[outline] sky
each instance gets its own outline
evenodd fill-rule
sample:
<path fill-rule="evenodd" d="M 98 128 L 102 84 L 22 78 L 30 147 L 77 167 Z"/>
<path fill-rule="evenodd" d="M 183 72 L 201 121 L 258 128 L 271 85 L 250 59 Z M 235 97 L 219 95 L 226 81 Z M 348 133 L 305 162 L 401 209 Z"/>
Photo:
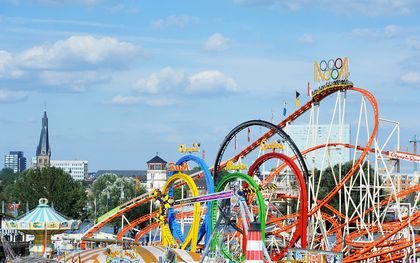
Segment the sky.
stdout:
<path fill-rule="evenodd" d="M 420 135 L 420 2 L 415 0 L 312 0 L 281 0 L 159 1 L 65 0 L 0 0 L 0 153 L 5 154 L 13 150 L 22 150 L 29 159 L 35 154 L 41 128 L 41 119 L 45 108 L 48 114 L 52 159 L 70 159 L 89 160 L 89 171 L 104 169 L 145 169 L 147 161 L 157 154 L 167 161 L 176 161 L 180 156 L 176 149 L 180 143 L 191 144 L 199 141 L 206 152 L 206 160 L 212 164 L 221 141 L 231 129 L 241 122 L 252 119 L 271 120 L 273 112 L 275 123 L 281 120 L 284 101 L 292 110 L 296 91 L 305 94 L 308 80 L 313 84 L 313 62 L 336 57 L 349 57 L 350 80 L 357 85 L 372 92 L 379 102 L 380 117 L 400 122 L 401 150 L 413 149 L 408 142 L 415 134 Z M 308 97 L 302 95 L 301 102 L 307 101 Z"/>

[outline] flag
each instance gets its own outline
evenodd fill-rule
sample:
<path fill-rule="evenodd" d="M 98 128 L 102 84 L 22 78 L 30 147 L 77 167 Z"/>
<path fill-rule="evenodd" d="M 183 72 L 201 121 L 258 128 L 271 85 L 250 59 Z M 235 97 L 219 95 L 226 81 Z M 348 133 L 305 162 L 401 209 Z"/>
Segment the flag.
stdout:
<path fill-rule="evenodd" d="M 274 120 L 274 113 L 272 109 L 271 111 L 272 111 L 271 121 L 273 124 Z"/>
<path fill-rule="evenodd" d="M 135 186 L 136 192 L 140 191 L 140 180 L 139 176 L 136 176 L 136 182 Z"/>
<path fill-rule="evenodd" d="M 249 127 L 248 126 L 247 132 L 248 130 L 247 137 L 248 142 L 250 142 L 250 133 L 251 131 Z"/>
<path fill-rule="evenodd" d="M 287 111 L 287 104 L 288 103 L 284 102 L 283 115 L 285 118 Z"/>
<path fill-rule="evenodd" d="M 300 103 L 299 99 L 300 93 L 296 91 L 296 96 L 295 103 L 296 107 L 298 107 Z"/>
<path fill-rule="evenodd" d="M 205 150 L 202 150 L 202 158 L 204 161 L 205 157 Z"/>
<path fill-rule="evenodd" d="M 310 86 L 310 82 L 308 82 L 308 97 L 311 97 L 311 91 Z"/>
<path fill-rule="evenodd" d="M 234 141 L 235 139 L 234 144 L 234 148 L 236 151 L 237 147 L 237 135 L 235 135 L 235 137 Z"/>

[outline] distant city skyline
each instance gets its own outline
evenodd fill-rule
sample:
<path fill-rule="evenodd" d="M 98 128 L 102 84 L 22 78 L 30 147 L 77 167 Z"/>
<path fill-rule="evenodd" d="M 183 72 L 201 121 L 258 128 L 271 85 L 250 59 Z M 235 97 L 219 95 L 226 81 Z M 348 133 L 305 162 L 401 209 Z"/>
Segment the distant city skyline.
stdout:
<path fill-rule="evenodd" d="M 350 79 L 357 86 L 371 91 L 379 103 L 379 117 L 400 122 L 401 150 L 412 152 L 413 146 L 408 142 L 415 134 L 420 135 L 420 21 L 419 17 L 420 3 L 415 1 L 392 2 L 367 0 L 354 4 L 350 1 L 259 1 L 243 0 L 205 1 L 144 1 L 126 2 L 107 0 L 43 1 L 0 0 L 0 123 L 2 127 L 0 146 L 4 155 L 13 150 L 23 151 L 29 160 L 36 154 L 42 114 L 45 108 L 48 113 L 51 160 L 89 160 L 89 171 L 104 169 L 146 169 L 146 162 L 157 153 L 169 163 L 182 157 L 177 150 L 178 144 L 200 142 L 208 164 L 212 165 L 219 146 L 226 134 L 239 123 L 252 119 L 281 121 L 284 102 L 288 105 L 288 115 L 294 110 L 295 91 L 301 92 L 301 103 L 307 102 L 306 89 L 308 81 L 314 88 L 313 61 L 347 56 L 349 60 Z M 348 112 L 358 111 L 353 94 L 349 94 Z M 305 124 L 306 120 L 300 119 L 293 124 Z M 407 173 L 413 169 L 410 164 L 405 166 Z M 319 123 L 329 124 L 327 117 Z"/>

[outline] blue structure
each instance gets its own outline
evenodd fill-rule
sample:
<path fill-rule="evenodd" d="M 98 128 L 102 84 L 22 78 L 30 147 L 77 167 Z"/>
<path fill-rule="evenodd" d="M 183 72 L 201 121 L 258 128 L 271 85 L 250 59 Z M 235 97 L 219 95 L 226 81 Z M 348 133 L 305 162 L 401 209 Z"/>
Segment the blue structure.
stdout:
<path fill-rule="evenodd" d="M 201 169 L 204 174 L 207 186 L 207 193 L 209 194 L 214 193 L 214 184 L 212 175 L 206 163 L 200 158 L 196 156 L 192 155 L 186 155 L 181 158 L 177 161 L 176 165 L 181 165 L 186 162 L 191 161 L 197 164 Z M 209 241 L 211 230 L 211 210 L 208 208 L 211 207 L 211 200 L 206 204 L 207 206 L 206 216 L 203 223 L 200 227 L 198 239 L 198 243 L 202 238 L 205 234 L 205 243 L 206 245 Z M 181 243 L 185 241 L 185 238 L 175 217 L 175 213 L 173 208 L 168 210 L 168 219 L 170 228 L 175 238 L 180 239 Z M 173 195 L 172 187 L 168 195 Z M 174 174 L 176 172 L 171 172 L 170 176 Z"/>

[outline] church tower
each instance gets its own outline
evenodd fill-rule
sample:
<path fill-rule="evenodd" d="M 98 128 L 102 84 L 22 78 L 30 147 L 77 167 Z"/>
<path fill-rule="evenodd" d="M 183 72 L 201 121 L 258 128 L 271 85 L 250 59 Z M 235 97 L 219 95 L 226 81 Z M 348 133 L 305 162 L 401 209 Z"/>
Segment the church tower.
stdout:
<path fill-rule="evenodd" d="M 42 168 L 51 166 L 50 165 L 50 161 L 51 151 L 49 143 L 48 126 L 48 120 L 46 112 L 44 110 L 44 115 L 42 119 L 42 126 L 39 143 L 37 149 L 36 153 L 37 159 L 37 168 Z"/>

